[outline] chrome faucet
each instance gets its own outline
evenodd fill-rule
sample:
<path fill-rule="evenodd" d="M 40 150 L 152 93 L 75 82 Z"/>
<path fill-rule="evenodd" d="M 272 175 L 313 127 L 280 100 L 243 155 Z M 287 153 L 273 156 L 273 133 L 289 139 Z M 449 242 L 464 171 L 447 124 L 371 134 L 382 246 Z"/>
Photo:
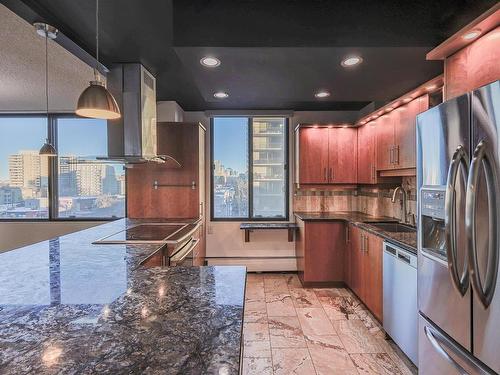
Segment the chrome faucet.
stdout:
<path fill-rule="evenodd" d="M 391 202 L 394 203 L 396 202 L 396 196 L 399 191 L 401 191 L 402 195 L 402 199 L 401 206 L 402 208 L 401 221 L 406 224 L 407 222 L 407 202 L 408 196 L 407 191 L 402 187 L 404 186 L 399 186 L 394 189 L 394 190 Z"/>

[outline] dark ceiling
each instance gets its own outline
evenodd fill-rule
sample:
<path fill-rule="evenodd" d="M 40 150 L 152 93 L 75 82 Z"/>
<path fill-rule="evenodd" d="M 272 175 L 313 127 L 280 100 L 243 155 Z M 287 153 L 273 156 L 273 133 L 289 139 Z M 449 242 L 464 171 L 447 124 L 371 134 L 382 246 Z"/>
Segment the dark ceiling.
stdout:
<path fill-rule="evenodd" d="M 244 109 L 357 110 L 369 103 L 389 101 L 442 72 L 442 62 L 424 60 L 426 53 L 497 2 L 493 0 L 388 1 L 358 0 L 178 0 L 100 0 L 100 53 L 104 64 L 123 62 L 140 62 L 156 76 L 158 100 L 175 100 L 186 110 Z M 52 24 L 92 55 L 95 48 L 95 0 L 0 0 L 5 5 L 30 22 L 44 21 Z M 344 69 L 339 65 L 342 58 L 351 53 L 360 54 L 365 61 L 355 69 Z M 199 64 L 200 58 L 207 54 L 218 56 L 222 62 L 220 68 L 208 69 Z M 317 100 L 313 93 L 320 89 L 328 89 L 333 94 L 328 99 Z M 216 90 L 228 91 L 230 97 L 221 101 L 212 97 Z"/>

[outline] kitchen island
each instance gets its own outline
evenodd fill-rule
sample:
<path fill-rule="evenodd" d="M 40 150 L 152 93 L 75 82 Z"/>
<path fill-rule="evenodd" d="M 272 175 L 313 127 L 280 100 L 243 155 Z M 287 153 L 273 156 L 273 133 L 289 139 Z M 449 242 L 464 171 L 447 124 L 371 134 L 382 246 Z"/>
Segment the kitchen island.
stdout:
<path fill-rule="evenodd" d="M 144 267 L 141 262 L 159 249 L 161 244 L 131 244 L 99 245 L 91 244 L 96 240 L 134 225 L 138 222 L 124 219 L 14 250 L 0 255 L 0 374 L 34 373 L 41 374 L 64 373 L 83 373 L 206 374 L 237 374 L 239 370 L 246 271 L 245 267 Z"/>

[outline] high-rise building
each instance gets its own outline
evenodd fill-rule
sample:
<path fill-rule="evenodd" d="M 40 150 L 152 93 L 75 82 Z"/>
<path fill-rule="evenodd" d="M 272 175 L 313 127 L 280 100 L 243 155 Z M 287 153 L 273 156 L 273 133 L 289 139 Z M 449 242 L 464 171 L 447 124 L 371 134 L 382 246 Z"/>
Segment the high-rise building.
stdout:
<path fill-rule="evenodd" d="M 253 186 L 254 214 L 256 217 L 261 216 L 269 217 L 276 216 L 282 216 L 284 212 L 285 199 L 281 199 L 285 190 L 285 183 L 284 164 L 286 159 L 285 150 L 285 120 L 282 118 L 260 118 L 254 119 L 253 126 Z"/>
<path fill-rule="evenodd" d="M 8 160 L 9 176 L 9 186 L 14 187 L 18 187 L 22 189 L 22 193 L 24 198 L 46 197 L 47 193 L 48 179 L 48 160 L 40 156 L 36 150 L 23 150 L 16 154 L 10 155 Z"/>

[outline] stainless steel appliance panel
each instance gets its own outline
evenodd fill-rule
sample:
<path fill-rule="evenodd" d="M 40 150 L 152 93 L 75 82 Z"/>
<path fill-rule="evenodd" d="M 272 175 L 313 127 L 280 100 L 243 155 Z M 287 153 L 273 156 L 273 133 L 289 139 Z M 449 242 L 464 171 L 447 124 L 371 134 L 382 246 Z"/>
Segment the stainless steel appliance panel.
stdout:
<path fill-rule="evenodd" d="M 470 155 L 469 148 L 470 139 L 469 110 L 469 95 L 467 94 L 447 101 L 422 113 L 417 116 L 417 188 L 424 186 L 445 186 L 447 178 L 448 168 L 450 164 L 452 156 L 455 153 L 457 146 L 462 145 L 467 155 Z"/>
<path fill-rule="evenodd" d="M 473 341 L 474 355 L 497 373 L 500 373 L 500 277 L 498 277 L 499 261 L 500 212 L 499 207 L 500 202 L 499 187 L 500 165 L 500 80 L 472 92 L 472 131 L 474 152 L 469 180 L 468 201 L 468 226 L 471 276 L 473 288 Z"/>
<path fill-rule="evenodd" d="M 425 375 L 489 375 L 493 374 L 490 370 L 486 368 L 455 342 L 436 326 L 421 315 L 419 317 L 419 330 L 418 334 L 419 340 L 419 373 Z"/>
<path fill-rule="evenodd" d="M 423 314 L 466 349 L 471 349 L 471 326 L 470 291 L 467 280 L 467 244 L 464 227 L 466 182 L 470 150 L 470 116 L 469 95 L 464 95 L 441 104 L 417 116 L 417 186 L 419 195 L 418 204 L 419 219 L 418 232 L 418 307 Z M 427 237 L 436 231 L 438 240 L 444 231 L 448 235 L 445 247 L 442 252 L 445 256 L 441 257 L 435 252 L 426 250 L 422 244 L 434 242 Z M 422 213 L 422 192 L 439 191 L 438 198 L 427 201 L 437 206 L 433 209 L 429 208 Z M 434 226 L 435 231 L 424 229 L 423 221 Z M 439 200 L 448 200 L 449 207 Z M 453 176 L 453 182 L 449 183 L 449 175 Z M 433 213 L 440 210 L 445 210 L 439 214 Z"/>
<path fill-rule="evenodd" d="M 383 265 L 383 327 L 386 332 L 397 344 L 401 349 L 411 360 L 416 366 L 418 363 L 418 319 L 417 296 L 417 257 L 413 254 L 389 243 L 384 242 Z"/>

